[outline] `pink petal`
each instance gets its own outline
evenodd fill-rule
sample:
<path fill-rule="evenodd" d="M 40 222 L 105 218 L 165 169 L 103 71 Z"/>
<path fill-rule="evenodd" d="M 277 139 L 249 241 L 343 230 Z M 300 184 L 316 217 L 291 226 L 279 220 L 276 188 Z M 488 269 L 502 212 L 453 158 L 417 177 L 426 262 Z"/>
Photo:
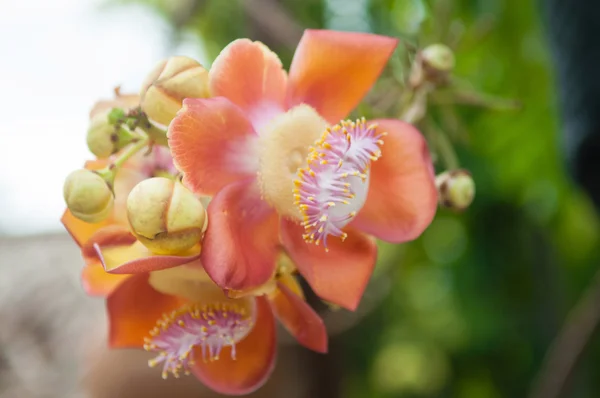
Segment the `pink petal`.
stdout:
<path fill-rule="evenodd" d="M 290 107 L 302 103 L 310 105 L 332 124 L 336 124 L 354 108 L 368 92 L 381 73 L 397 44 L 397 39 L 373 34 L 324 30 L 306 30 L 296 50 L 291 66 L 289 76 L 288 99 Z"/>
<path fill-rule="evenodd" d="M 238 39 L 229 44 L 214 61 L 209 73 L 209 88 L 212 96 L 224 96 L 244 110 L 256 128 L 260 127 L 274 115 L 284 110 L 287 79 L 287 75 L 277 55 L 260 42 L 253 42 L 247 39 Z"/>
<path fill-rule="evenodd" d="M 182 108 L 169 126 L 168 136 L 170 148 L 177 168 L 184 173 L 184 184 L 198 194 L 213 195 L 228 184 L 256 175 L 258 168 L 258 157 L 255 153 L 257 137 L 250 122 L 244 114 L 243 110 L 225 98 L 219 97 L 204 99 L 185 99 Z"/>
<path fill-rule="evenodd" d="M 350 310 L 355 310 L 359 303 L 374 268 L 377 255 L 377 246 L 373 240 L 356 230 L 346 230 L 348 237 L 344 242 L 337 238 L 328 239 L 329 252 L 325 251 L 323 247 L 310 243 L 306 243 L 303 238 L 304 227 L 289 220 L 283 220 L 280 233 L 282 242 L 290 257 L 294 262 L 302 275 L 308 282 L 317 295 L 323 299 L 332 302 Z"/>
<path fill-rule="evenodd" d="M 231 347 L 224 347 L 218 360 L 205 362 L 200 360 L 196 361 L 191 369 L 194 375 L 205 385 L 219 393 L 230 395 L 243 395 L 248 394 L 256 390 L 264 384 L 274 369 L 277 348 L 276 341 L 276 331 L 274 317 L 265 298 L 256 297 L 257 315 L 254 328 L 248 335 L 236 345 L 236 360 L 231 359 Z M 196 358 L 201 358 L 201 350 L 198 346 L 194 354 Z"/>
<path fill-rule="evenodd" d="M 207 209 L 209 222 L 203 242 L 201 260 L 207 273 L 215 283 L 224 289 L 243 290 L 259 286 L 268 281 L 274 273 L 278 242 L 278 221 L 276 213 L 260 198 L 260 192 L 254 180 L 249 180 L 229 185 L 214 196 Z"/>
<path fill-rule="evenodd" d="M 368 196 L 365 204 L 351 224 L 354 227 L 388 242 L 399 243 L 415 239 L 429 226 L 436 212 L 438 199 L 433 168 L 427 144 L 421 133 L 412 125 L 393 119 L 372 121 L 379 124 L 378 131 L 384 131 L 389 134 L 383 138 L 382 158 L 372 163 Z"/>
<path fill-rule="evenodd" d="M 282 283 L 278 283 L 278 289 L 274 296 L 270 298 L 270 304 L 278 319 L 284 326 L 301 344 L 310 349 L 322 353 L 326 353 L 328 341 L 327 332 L 324 323 L 317 313 L 301 298 L 286 286 Z"/>

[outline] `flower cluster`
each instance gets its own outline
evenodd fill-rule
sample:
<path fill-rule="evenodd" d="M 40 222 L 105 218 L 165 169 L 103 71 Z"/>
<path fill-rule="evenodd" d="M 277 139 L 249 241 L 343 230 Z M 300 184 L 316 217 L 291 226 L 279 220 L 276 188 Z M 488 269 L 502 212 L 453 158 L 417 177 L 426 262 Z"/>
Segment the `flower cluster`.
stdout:
<path fill-rule="evenodd" d="M 228 394 L 243 394 L 255 390 L 267 379 L 276 362 L 276 318 L 304 347 L 323 353 L 327 352 L 327 334 L 322 320 L 306 302 L 297 277 L 301 275 L 320 298 L 350 310 L 357 308 L 377 259 L 376 239 L 397 243 L 413 240 L 433 221 L 439 199 L 427 142 L 415 127 L 398 119 L 344 119 L 375 83 L 398 43 L 394 38 L 362 33 L 307 30 L 299 43 L 288 74 L 277 56 L 263 44 L 240 38 L 225 47 L 209 70 L 187 57 L 173 57 L 160 63 L 148 76 L 139 95 L 123 95 L 117 90 L 115 99 L 98 103 L 92 111 L 87 143 L 95 158 L 67 177 L 63 193 L 68 207 L 61 220 L 79 246 L 86 264 L 81 275 L 86 293 L 105 298 L 110 322 L 109 343 L 113 348 L 136 347 L 155 353 L 148 365 L 162 367 L 162 376 L 192 374 L 213 390 Z M 444 185 L 453 196 L 456 185 Z"/>

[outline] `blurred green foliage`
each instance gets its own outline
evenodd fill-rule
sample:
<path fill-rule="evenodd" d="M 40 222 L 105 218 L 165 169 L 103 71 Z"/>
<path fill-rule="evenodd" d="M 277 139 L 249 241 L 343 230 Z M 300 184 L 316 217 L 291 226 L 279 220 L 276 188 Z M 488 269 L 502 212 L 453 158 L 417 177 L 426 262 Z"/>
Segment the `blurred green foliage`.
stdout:
<path fill-rule="evenodd" d="M 404 246 L 382 245 L 380 264 L 393 279 L 390 296 L 355 328 L 342 336 L 344 351 L 344 397 L 446 397 L 469 398 L 523 397 L 527 394 L 545 352 L 567 312 L 588 283 L 598 264 L 599 224 L 591 203 L 570 181 L 563 162 L 552 70 L 536 3 L 517 0 L 258 0 L 206 0 L 173 2 L 169 0 L 127 0 L 151 6 L 178 29 L 200 35 L 209 59 L 213 59 L 226 44 L 240 36 L 263 40 L 277 52 L 288 67 L 295 48 L 271 30 L 274 10 L 266 6 L 262 22 L 258 16 L 249 16 L 247 5 L 272 4 L 289 19 L 282 25 L 292 36 L 309 27 L 367 31 L 400 37 L 404 40 L 388 69 L 359 112 L 366 116 L 394 116 L 395 90 L 401 90 L 412 48 L 442 41 L 454 48 L 457 61 L 455 76 L 461 89 L 482 91 L 491 96 L 518 99 L 523 105 L 520 110 L 505 109 L 502 100 L 492 98 L 492 107 L 456 103 L 451 99 L 431 104 L 428 116 L 453 143 L 462 166 L 472 171 L 477 187 L 476 200 L 470 209 L 459 215 L 440 209 L 435 221 L 419 240 Z M 577 380 L 580 397 L 599 396 L 600 383 L 597 379 L 581 377 Z M 385 109 L 377 108 L 375 99 L 386 96 L 391 89 L 391 105 Z M 599 365 L 600 355 L 588 359 L 587 366 Z"/>

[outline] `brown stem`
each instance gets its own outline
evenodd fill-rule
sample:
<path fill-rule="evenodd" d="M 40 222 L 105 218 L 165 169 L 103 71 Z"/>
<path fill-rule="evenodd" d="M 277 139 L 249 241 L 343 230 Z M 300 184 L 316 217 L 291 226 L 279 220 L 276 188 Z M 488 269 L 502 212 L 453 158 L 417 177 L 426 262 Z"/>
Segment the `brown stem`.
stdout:
<path fill-rule="evenodd" d="M 598 270 L 591 284 L 570 313 L 562 329 L 555 339 L 547 353 L 529 398 L 557 398 L 561 396 L 574 369 L 584 350 L 600 321 L 600 270 Z"/>

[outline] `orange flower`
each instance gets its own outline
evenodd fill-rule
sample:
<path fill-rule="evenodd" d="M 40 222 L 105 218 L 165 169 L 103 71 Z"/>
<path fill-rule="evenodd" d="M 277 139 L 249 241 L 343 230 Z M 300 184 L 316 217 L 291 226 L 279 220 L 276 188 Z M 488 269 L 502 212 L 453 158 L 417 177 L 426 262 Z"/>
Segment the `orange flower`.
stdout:
<path fill-rule="evenodd" d="M 355 107 L 377 79 L 397 44 L 397 39 L 362 33 L 307 30 L 299 43 L 288 76 L 277 56 L 261 43 L 243 39 L 234 41 L 220 53 L 209 72 L 209 88 L 212 99 L 185 99 L 183 108 L 169 126 L 169 145 L 177 167 L 184 175 L 184 182 L 192 191 L 213 197 L 208 209 L 209 225 L 204 239 L 201 259 L 209 276 L 224 289 L 243 290 L 262 285 L 273 275 L 276 258 L 282 245 L 319 297 L 350 309 L 356 308 L 376 262 L 376 246 L 373 237 L 397 243 L 416 239 L 430 223 L 436 211 L 437 201 L 433 169 L 425 140 L 413 126 L 398 120 L 339 121 Z"/>
<path fill-rule="evenodd" d="M 107 293 L 107 307 L 109 318 L 109 345 L 114 348 L 144 348 L 158 355 L 149 362 L 150 366 L 161 365 L 163 378 L 172 373 L 177 377 L 182 373 L 192 373 L 207 386 L 221 393 L 238 395 L 248 393 L 260 387 L 267 379 L 274 367 L 276 352 L 275 316 L 302 345 L 319 352 L 327 352 L 327 335 L 322 320 L 302 298 L 300 287 L 290 274 L 270 282 L 258 296 L 250 295 L 234 299 L 226 297 L 204 272 L 196 254 L 192 253 L 188 256 L 154 256 L 144 253 L 144 249 L 127 230 L 119 227 L 106 227 L 92 236 L 82 250 L 88 262 L 87 270 L 96 262 L 105 274 L 97 273 L 87 275 L 88 290 Z"/>

